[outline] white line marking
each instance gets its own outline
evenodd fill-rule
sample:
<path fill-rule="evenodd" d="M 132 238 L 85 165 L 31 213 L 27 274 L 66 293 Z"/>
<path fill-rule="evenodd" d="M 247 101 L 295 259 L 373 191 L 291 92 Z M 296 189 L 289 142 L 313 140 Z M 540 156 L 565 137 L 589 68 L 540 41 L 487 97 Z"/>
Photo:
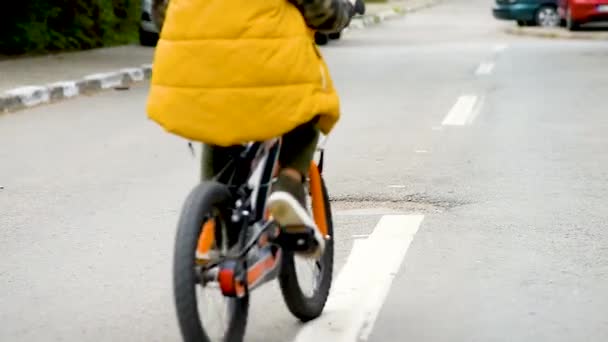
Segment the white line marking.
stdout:
<path fill-rule="evenodd" d="M 48 85 L 49 88 L 54 88 L 58 87 L 62 88 L 63 94 L 64 97 L 69 98 L 79 95 L 79 90 L 77 86 L 75 81 L 62 81 L 60 82 L 56 82 Z"/>
<path fill-rule="evenodd" d="M 468 125 L 472 124 L 480 113 L 484 101 L 484 97 L 482 97 L 478 99 L 474 108 L 473 109 L 472 113 L 470 114 L 466 123 Z"/>
<path fill-rule="evenodd" d="M 468 118 L 472 113 L 476 103 L 477 103 L 477 96 L 473 95 L 464 95 L 459 97 L 457 101 L 452 108 L 441 124 L 445 126 L 449 125 L 462 126 L 468 123 Z"/>
<path fill-rule="evenodd" d="M 406 188 L 406 186 L 404 185 L 389 185 L 388 188 Z"/>
<path fill-rule="evenodd" d="M 508 45 L 506 44 L 496 44 L 493 51 L 498 53 L 503 51 L 507 49 L 508 47 Z"/>
<path fill-rule="evenodd" d="M 28 107 L 35 106 L 42 103 L 46 103 L 50 101 L 50 93 L 48 88 L 43 86 L 24 86 L 4 92 L 6 94 L 12 96 L 16 96 L 20 98 L 21 102 Z"/>
<path fill-rule="evenodd" d="M 306 324 L 295 338 L 295 342 L 325 341 L 338 342 L 351 342 L 365 340 L 369 337 L 378 314 L 388 294 L 392 282 L 401 265 L 408 248 L 424 217 L 423 215 L 388 215 L 382 217 L 368 239 L 362 240 L 354 240 L 354 246 L 347 261 L 332 287 L 331 293 L 322 316 L 317 319 Z"/>
<path fill-rule="evenodd" d="M 494 68 L 495 64 L 492 62 L 482 62 L 478 67 L 475 72 L 476 75 L 487 75 L 491 74 Z"/>
<path fill-rule="evenodd" d="M 415 150 L 415 153 L 421 154 L 428 153 L 428 150 Z"/>
<path fill-rule="evenodd" d="M 123 77 L 122 73 L 118 72 L 107 72 L 105 73 L 98 73 L 85 76 L 85 80 L 99 80 L 101 85 L 101 89 L 108 89 L 116 87 L 121 85 Z"/>
<path fill-rule="evenodd" d="M 369 234 L 356 234 L 351 236 L 353 237 L 351 238 L 356 239 L 367 239 L 369 236 Z"/>
<path fill-rule="evenodd" d="M 128 74 L 132 80 L 136 82 L 143 81 L 144 79 L 144 73 L 143 69 L 139 68 L 124 68 L 120 70 L 120 72 Z"/>

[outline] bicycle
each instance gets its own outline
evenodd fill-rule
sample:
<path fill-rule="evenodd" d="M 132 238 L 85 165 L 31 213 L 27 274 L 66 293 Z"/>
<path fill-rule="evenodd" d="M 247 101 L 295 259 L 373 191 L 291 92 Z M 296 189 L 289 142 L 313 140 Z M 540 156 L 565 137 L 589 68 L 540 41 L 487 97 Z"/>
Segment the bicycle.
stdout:
<path fill-rule="evenodd" d="M 232 160 L 212 181 L 199 183 L 189 194 L 183 206 L 179 220 L 175 243 L 173 273 L 174 298 L 180 330 L 184 341 L 220 341 L 235 342 L 242 341 L 245 335 L 251 291 L 272 280 L 278 279 L 283 299 L 289 310 L 294 316 L 304 322 L 314 319 L 321 315 L 328 297 L 331 284 L 333 268 L 333 223 L 328 194 L 322 177 L 324 156 L 324 147 L 318 147 L 318 159 L 311 162 L 309 176 L 305 183 L 308 190 L 312 214 L 315 222 L 325 237 L 323 252 L 315 261 L 315 274 L 312 295 L 305 294 L 301 286 L 295 266 L 295 259 L 299 252 L 308 250 L 316 240 L 312 238 L 311 227 L 303 227 L 296 233 L 282 234 L 279 225 L 269 214 L 266 205 L 271 183 L 277 172 L 282 139 L 275 138 L 260 142 L 253 142 L 246 145 L 233 147 Z M 208 334 L 208 328 L 202 323 L 196 294 L 197 289 L 215 288 L 225 301 L 227 318 L 216 339 Z M 250 264 L 252 256 L 256 256 L 256 263 Z M 201 257 L 201 247 L 206 257 Z"/>

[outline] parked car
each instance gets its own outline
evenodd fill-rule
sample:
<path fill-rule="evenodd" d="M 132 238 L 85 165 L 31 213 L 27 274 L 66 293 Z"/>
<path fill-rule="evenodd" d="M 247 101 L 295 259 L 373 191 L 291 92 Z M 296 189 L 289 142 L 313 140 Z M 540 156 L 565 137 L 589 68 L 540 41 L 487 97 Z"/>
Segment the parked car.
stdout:
<path fill-rule="evenodd" d="M 536 25 L 547 27 L 555 27 L 560 25 L 561 20 L 558 11 L 558 0 L 496 0 L 493 9 L 493 14 L 495 18 L 503 20 L 509 20 L 516 21 L 519 26 Z"/>
<path fill-rule="evenodd" d="M 151 15 L 152 5 L 152 0 L 142 0 L 141 18 L 140 22 L 139 31 L 139 40 L 141 45 L 146 46 L 155 46 L 159 38 L 159 33 L 157 28 L 155 24 L 153 23 Z"/>
<path fill-rule="evenodd" d="M 565 20 L 567 28 L 572 31 L 576 30 L 583 24 L 595 21 L 603 21 L 608 20 L 608 0 L 559 0 L 559 15 Z"/>

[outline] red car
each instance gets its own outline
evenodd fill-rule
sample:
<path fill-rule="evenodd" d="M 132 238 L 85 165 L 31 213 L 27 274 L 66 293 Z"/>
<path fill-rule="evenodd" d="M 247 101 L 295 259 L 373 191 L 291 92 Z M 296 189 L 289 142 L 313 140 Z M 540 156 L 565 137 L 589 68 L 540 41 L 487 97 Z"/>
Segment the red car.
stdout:
<path fill-rule="evenodd" d="M 601 21 L 608 20 L 608 0 L 559 0 L 559 7 L 558 11 L 562 19 L 565 20 L 567 28 L 572 31 L 578 29 L 580 25 L 586 23 L 594 21 Z"/>

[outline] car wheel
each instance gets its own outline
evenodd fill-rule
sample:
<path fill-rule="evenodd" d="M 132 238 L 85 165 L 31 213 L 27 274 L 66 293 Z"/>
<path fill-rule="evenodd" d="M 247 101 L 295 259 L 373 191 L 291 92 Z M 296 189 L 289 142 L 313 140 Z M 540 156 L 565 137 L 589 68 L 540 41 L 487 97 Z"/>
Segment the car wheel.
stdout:
<path fill-rule="evenodd" d="M 315 39 L 315 43 L 318 45 L 325 45 L 328 43 L 329 39 L 329 37 L 325 34 L 320 33 L 316 32 L 314 37 Z"/>
<path fill-rule="evenodd" d="M 569 8 L 567 9 L 566 20 L 566 27 L 571 31 L 575 31 L 579 29 L 579 23 L 575 21 L 572 17 L 571 9 Z"/>
<path fill-rule="evenodd" d="M 361 15 L 365 14 L 366 9 L 364 0 L 357 0 L 355 4 L 355 12 Z"/>
<path fill-rule="evenodd" d="M 156 46 L 157 42 L 159 38 L 157 33 L 145 31 L 144 30 L 140 28 L 139 31 L 139 41 L 142 46 L 147 46 L 152 47 Z"/>
<path fill-rule="evenodd" d="M 545 5 L 540 7 L 536 13 L 535 21 L 539 26 L 544 27 L 555 27 L 559 26 L 560 22 L 560 18 L 556 8 L 553 6 Z"/>
<path fill-rule="evenodd" d="M 341 38 L 341 32 L 333 32 L 335 33 L 330 33 L 328 34 L 328 38 L 333 40 L 337 40 Z"/>

